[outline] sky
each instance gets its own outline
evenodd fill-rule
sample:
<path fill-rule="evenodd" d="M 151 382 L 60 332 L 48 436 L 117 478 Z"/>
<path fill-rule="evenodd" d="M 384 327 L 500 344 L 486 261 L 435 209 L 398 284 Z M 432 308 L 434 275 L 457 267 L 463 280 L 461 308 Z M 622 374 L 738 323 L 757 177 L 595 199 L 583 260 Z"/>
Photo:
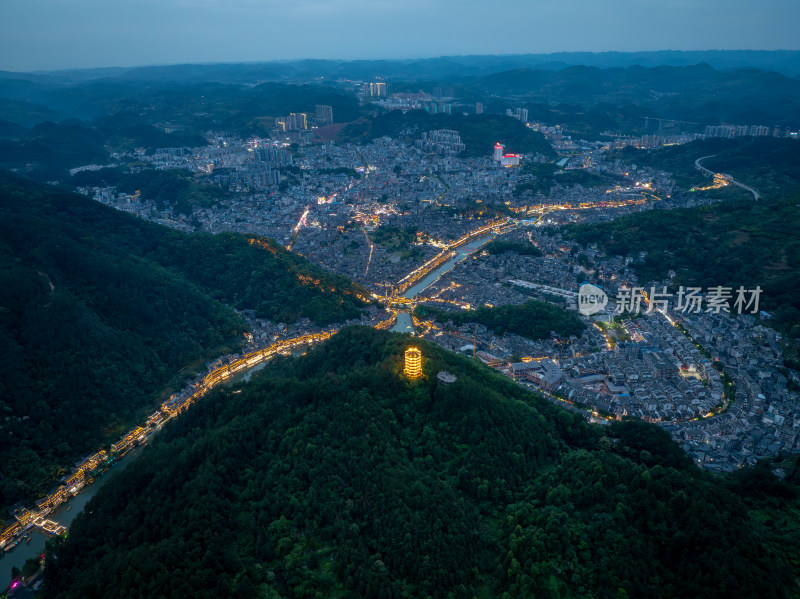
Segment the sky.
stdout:
<path fill-rule="evenodd" d="M 413 58 L 449 55 L 546 53 L 566 51 L 620 51 L 733 49 L 800 49 L 800 36 L 797 32 L 800 0 L 500 0 L 191 0 L 0 0 L 0 69 L 16 71 L 49 70 L 71 68 L 225 62 L 251 62 L 304 58 Z"/>

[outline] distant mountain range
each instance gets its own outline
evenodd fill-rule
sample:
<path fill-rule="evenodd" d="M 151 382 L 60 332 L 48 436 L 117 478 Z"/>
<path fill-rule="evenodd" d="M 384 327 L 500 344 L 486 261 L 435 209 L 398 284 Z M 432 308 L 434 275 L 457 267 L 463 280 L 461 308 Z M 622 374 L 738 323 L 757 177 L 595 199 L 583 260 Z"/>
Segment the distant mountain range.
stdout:
<path fill-rule="evenodd" d="M 470 113 L 475 102 L 482 102 L 486 112 L 503 114 L 508 106 L 529 106 L 531 120 L 568 125 L 588 108 L 593 114 L 579 118 L 586 126 L 576 128 L 580 133 L 597 135 L 607 129 L 629 131 L 642 128 L 643 116 L 697 123 L 699 131 L 703 126 L 724 123 L 800 128 L 800 51 L 731 51 L 633 53 L 566 53 L 543 55 L 442 57 L 429 59 L 356 61 L 310 60 L 244 64 L 181 65 L 23 73 L 0 72 L 0 120 L 30 128 L 41 122 L 74 119 L 87 121 L 123 114 L 162 128 L 166 125 L 196 134 L 212 129 L 241 134 L 263 134 L 271 118 L 285 113 L 313 111 L 316 104 L 332 105 L 336 122 L 351 122 L 364 114 L 355 97 L 355 82 L 379 79 L 389 81 L 391 91 L 415 93 L 421 91 L 455 102 L 454 111 Z M 552 122 L 549 106 L 573 116 Z M 4 136 L 25 137 L 5 124 L 0 129 Z"/>
<path fill-rule="evenodd" d="M 392 80 L 412 80 L 486 75 L 492 73 L 523 68 L 542 70 L 559 70 L 569 66 L 583 65 L 604 68 L 638 66 L 650 67 L 663 66 L 687 66 L 704 63 L 721 70 L 749 68 L 778 72 L 791 77 L 800 76 L 800 51 L 786 50 L 767 51 L 741 50 L 676 51 L 665 50 L 642 52 L 562 52 L 547 54 L 450 56 L 419 59 L 393 60 L 334 60 L 320 59 L 243 63 L 189 64 L 178 65 L 79 69 L 25 73 L 0 71 L 0 80 L 20 78 L 46 85 L 73 84 L 100 79 L 111 79 L 133 81 L 180 81 L 187 82 L 214 81 L 224 83 L 248 83 L 285 80 L 307 80 L 317 78 L 354 78 L 369 79 L 380 77 Z"/>

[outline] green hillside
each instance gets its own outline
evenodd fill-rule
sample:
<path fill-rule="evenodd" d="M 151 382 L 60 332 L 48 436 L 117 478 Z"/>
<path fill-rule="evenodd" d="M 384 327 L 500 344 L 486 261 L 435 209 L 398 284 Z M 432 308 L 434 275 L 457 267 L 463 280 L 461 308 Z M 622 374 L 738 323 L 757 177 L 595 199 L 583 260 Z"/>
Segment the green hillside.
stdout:
<path fill-rule="evenodd" d="M 540 249 L 532 244 L 519 241 L 508 241 L 496 239 L 483 246 L 483 250 L 491 254 L 495 255 L 507 253 L 515 253 L 520 255 L 539 257 L 543 254 Z"/>
<path fill-rule="evenodd" d="M 41 180 L 56 180 L 66 178 L 68 168 L 94 163 L 105 164 L 110 156 L 104 146 L 104 139 L 96 130 L 79 124 L 58 124 L 47 122 L 36 125 L 32 130 L 24 130 L 24 134 L 15 139 L 0 139 L 0 167 L 17 169 Z"/>
<path fill-rule="evenodd" d="M 721 286 L 754 288 L 758 284 L 764 291 L 761 300 L 761 308 L 769 311 L 775 318 L 772 322 L 794 339 L 800 338 L 800 301 L 794 291 L 800 283 L 800 239 L 797 234 L 800 223 L 798 200 L 800 196 L 800 144 L 793 140 L 750 137 L 736 140 L 708 140 L 653 152 L 631 151 L 625 153 L 629 161 L 681 173 L 684 181 L 711 181 L 693 169 L 695 158 L 715 154 L 703 162 L 708 168 L 728 173 L 759 191 L 762 199 L 755 203 L 751 196 L 744 200 L 727 201 L 707 206 L 666 211 L 658 210 L 624 216 L 608 223 L 569 226 L 565 237 L 585 244 L 595 243 L 608 254 L 637 256 L 639 252 L 647 252 L 646 257 L 633 263 L 641 283 L 666 279 L 671 269 L 676 273 L 675 285 L 708 287 Z"/>
<path fill-rule="evenodd" d="M 111 160 L 110 152 L 129 154 L 142 147 L 150 153 L 160 148 L 205 146 L 209 141 L 202 135 L 212 130 L 243 136 L 268 135 L 274 124 L 274 118 L 293 112 L 314 113 L 316 104 L 331 105 L 336 122 L 349 122 L 361 116 L 357 98 L 327 86 L 265 83 L 256 86 L 226 85 L 215 83 L 153 82 L 101 80 L 62 87 L 39 89 L 20 95 L 31 102 L 7 99 L 9 81 L 0 84 L 0 168 L 14 169 L 40 181 L 66 181 L 69 169 L 89 164 L 108 164 Z"/>
<path fill-rule="evenodd" d="M 558 103 L 589 108 L 585 114 L 571 110 L 565 111 L 567 123 L 599 133 L 604 127 L 613 123 L 624 128 L 637 122 L 642 126 L 644 116 L 683 120 L 699 126 L 723 122 L 748 125 L 780 123 L 784 126 L 796 127 L 800 121 L 800 104 L 797 99 L 800 83 L 796 78 L 756 69 L 716 70 L 706 63 L 689 66 L 631 66 L 624 68 L 600 68 L 580 65 L 549 71 L 523 68 L 460 80 L 465 89 L 486 96 L 515 97 L 533 104 L 530 118 L 543 118 L 547 123 L 554 114 L 540 108 L 544 104 L 552 107 Z"/>
<path fill-rule="evenodd" d="M 577 170 L 561 171 L 554 163 L 527 163 L 522 167 L 521 172 L 527 175 L 533 175 L 535 179 L 516 184 L 515 193 L 529 191 L 534 194 L 541 192 L 547 196 L 550 192 L 551 188 L 556 185 L 567 187 L 578 185 L 586 188 L 599 187 L 608 187 L 613 186 L 613 180 L 584 170 Z"/>
<path fill-rule="evenodd" d="M 0 81 L 0 108 L 5 120 L 26 126 L 49 120 L 79 119 L 93 124 L 112 146 L 127 150 L 135 146 L 166 147 L 181 145 L 197 145 L 203 133 L 210 130 L 234 132 L 241 135 L 264 134 L 273 126 L 273 118 L 293 112 L 314 113 L 316 104 L 331 105 L 335 122 L 349 122 L 361 116 L 358 101 L 353 95 L 327 85 L 264 82 L 257 85 L 215 82 L 211 73 L 208 78 L 173 79 L 169 73 L 154 78 L 140 77 L 131 71 L 128 77 L 108 78 L 79 82 L 72 85 L 38 86 L 27 81 Z M 173 132 L 168 134 L 163 131 L 166 123 Z"/>
<path fill-rule="evenodd" d="M 429 306 L 420 306 L 415 310 L 415 314 L 422 317 L 430 316 L 442 322 L 452 321 L 456 326 L 468 323 L 479 323 L 498 334 L 513 333 L 533 339 L 541 339 L 549 337 L 552 330 L 565 338 L 573 335 L 580 336 L 585 328 L 585 324 L 574 313 L 548 303 L 536 300 L 529 300 L 522 305 L 503 305 L 494 307 L 480 306 L 474 310 L 445 310 Z"/>
<path fill-rule="evenodd" d="M 245 324 L 232 307 L 252 309 L 261 317 L 290 323 L 304 316 L 321 323 L 344 320 L 359 314 L 364 290 L 348 280 L 328 273 L 269 240 L 235 235 L 186 235 L 121 213 L 80 196 L 0 172 L 0 416 L 0 505 L 40 495 L 78 458 L 118 435 L 129 422 L 155 403 L 157 394 L 170 382 L 179 382 L 191 372 L 182 369 L 238 347 Z"/>
<path fill-rule="evenodd" d="M 391 111 L 370 120 L 353 123 L 343 130 L 342 136 L 353 141 L 363 141 L 375 139 L 382 136 L 399 137 L 407 137 L 411 141 L 419 138 L 423 132 L 441 129 L 452 129 L 458 131 L 466 148 L 462 154 L 466 157 L 490 157 L 494 144 L 499 142 L 505 145 L 508 152 L 517 153 L 538 153 L 552 157 L 557 156 L 543 135 L 528 128 L 517 119 L 505 116 L 487 114 L 466 116 L 459 114 L 430 114 L 423 110 L 411 110 L 405 113 L 401 111 Z"/>
<path fill-rule="evenodd" d="M 796 495 L 795 487 L 774 482 L 770 470 L 722 484 L 697 470 L 664 432 L 644 423 L 620 423 L 602 430 L 540 399 L 482 365 L 422 341 L 425 377 L 413 383 L 402 376 L 402 355 L 409 337 L 351 327 L 300 359 L 279 359 L 241 388 L 218 390 L 165 429 L 137 461 L 101 490 L 74 523 L 67 540 L 57 542 L 47 562 L 45 596 L 54 598 L 91 597 L 422 597 L 661 598 L 794 597 L 798 544 L 786 509 L 770 507 L 777 492 L 784 502 Z M 444 369 L 458 378 L 446 386 L 435 375 Z M 757 481 L 758 498 L 744 494 Z"/>
<path fill-rule="evenodd" d="M 800 194 L 800 144 L 791 139 L 746 136 L 732 139 L 713 138 L 654 150 L 640 150 L 630 147 L 617 151 L 614 157 L 629 163 L 658 169 L 673 173 L 677 184 L 685 190 L 694 186 L 709 185 L 711 178 L 695 168 L 695 159 L 708 156 L 702 163 L 706 168 L 731 174 L 738 180 L 757 189 L 762 196 L 781 197 Z"/>

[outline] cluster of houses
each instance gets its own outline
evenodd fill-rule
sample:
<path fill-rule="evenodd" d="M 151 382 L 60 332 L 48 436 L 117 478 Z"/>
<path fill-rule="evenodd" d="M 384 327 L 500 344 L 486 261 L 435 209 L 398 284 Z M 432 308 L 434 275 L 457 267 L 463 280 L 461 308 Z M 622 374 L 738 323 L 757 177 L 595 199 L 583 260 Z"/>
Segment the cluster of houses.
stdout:
<path fill-rule="evenodd" d="M 101 450 L 76 462 L 71 472 L 64 478 L 60 484 L 46 495 L 35 502 L 37 512 L 33 512 L 20 505 L 13 507 L 13 518 L 4 522 L 0 534 L 0 549 L 10 550 L 20 541 L 20 537 L 34 527 L 48 534 L 59 534 L 65 530 L 62 526 L 45 519 L 44 516 L 76 494 L 81 490 L 96 471 L 108 463 L 109 455 L 105 450 Z"/>

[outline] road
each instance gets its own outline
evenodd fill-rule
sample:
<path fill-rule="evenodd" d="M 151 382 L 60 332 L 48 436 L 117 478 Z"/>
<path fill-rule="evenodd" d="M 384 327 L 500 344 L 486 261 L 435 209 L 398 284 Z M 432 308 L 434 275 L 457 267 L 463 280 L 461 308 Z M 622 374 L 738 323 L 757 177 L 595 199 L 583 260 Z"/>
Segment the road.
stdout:
<path fill-rule="evenodd" d="M 269 346 L 253 351 L 231 360 L 207 373 L 181 392 L 162 404 L 146 423 L 136 426 L 124 435 L 118 444 L 123 455 L 131 447 L 146 440 L 154 432 L 159 429 L 169 420 L 175 417 L 208 392 L 219 385 L 223 384 L 236 374 L 250 370 L 270 359 L 277 354 L 289 352 L 296 347 L 310 345 L 327 339 L 338 332 L 338 327 L 330 330 L 307 334 L 297 337 L 276 342 Z M 515 223 L 501 222 L 482 227 L 453 243 L 452 248 L 461 247 L 481 234 L 494 230 L 510 230 Z M 396 318 L 396 312 L 388 320 L 374 324 L 375 328 L 382 329 L 390 328 Z M 47 516 L 53 508 L 48 507 L 42 510 L 31 511 L 32 518 Z M 65 492 L 55 505 L 62 505 L 70 500 L 69 494 Z M 432 261 L 423 266 L 423 272 L 427 274 L 432 268 Z M 305 210 L 301 223 L 305 218 L 309 209 Z M 157 421 L 153 419 L 155 415 L 161 416 Z M 416 281 L 421 277 L 417 274 Z"/>
<path fill-rule="evenodd" d="M 365 276 L 368 275 L 374 249 L 374 245 L 367 233 L 366 228 L 362 230 L 370 250 L 365 272 Z"/>
<path fill-rule="evenodd" d="M 736 180 L 730 175 L 726 173 L 721 173 L 729 178 L 731 183 L 751 193 L 757 202 L 760 198 L 760 194 L 754 189 Z M 701 161 L 717 155 L 709 155 L 707 156 L 701 157 L 695 160 L 695 167 L 705 174 L 712 176 L 717 174 L 702 166 Z"/>
<path fill-rule="evenodd" d="M 290 339 L 286 339 L 236 358 L 210 371 L 181 392 L 162 404 L 144 425 L 136 426 L 123 436 L 121 440 L 130 439 L 120 452 L 123 456 L 132 446 L 144 441 L 168 421 L 177 416 L 212 389 L 224 383 L 238 373 L 247 371 L 270 359 L 277 354 L 286 353 L 299 346 L 306 346 L 329 338 L 338 332 L 338 327 L 331 330 L 308 334 Z M 474 242 L 483 243 L 496 235 L 506 233 L 522 226 L 522 222 L 511 218 L 504 218 L 479 227 L 450 244 L 438 255 L 407 275 L 401 282 L 401 289 L 406 290 L 423 279 L 456 255 L 456 251 Z M 395 310 L 393 316 L 386 321 L 373 324 L 375 328 L 384 329 L 391 327 L 398 314 Z M 51 513 L 53 508 L 49 507 L 42 510 L 31 511 L 32 518 L 43 517 Z M 66 501 L 60 500 L 57 505 L 65 505 L 72 498 L 66 497 Z M 298 224 L 300 227 L 308 212 L 308 208 Z M 158 420 L 153 420 L 155 415 L 161 416 Z M 468 249 L 475 252 L 477 247 Z M 383 297 L 385 301 L 391 297 Z M 88 482 L 84 488 L 89 487 Z"/>

